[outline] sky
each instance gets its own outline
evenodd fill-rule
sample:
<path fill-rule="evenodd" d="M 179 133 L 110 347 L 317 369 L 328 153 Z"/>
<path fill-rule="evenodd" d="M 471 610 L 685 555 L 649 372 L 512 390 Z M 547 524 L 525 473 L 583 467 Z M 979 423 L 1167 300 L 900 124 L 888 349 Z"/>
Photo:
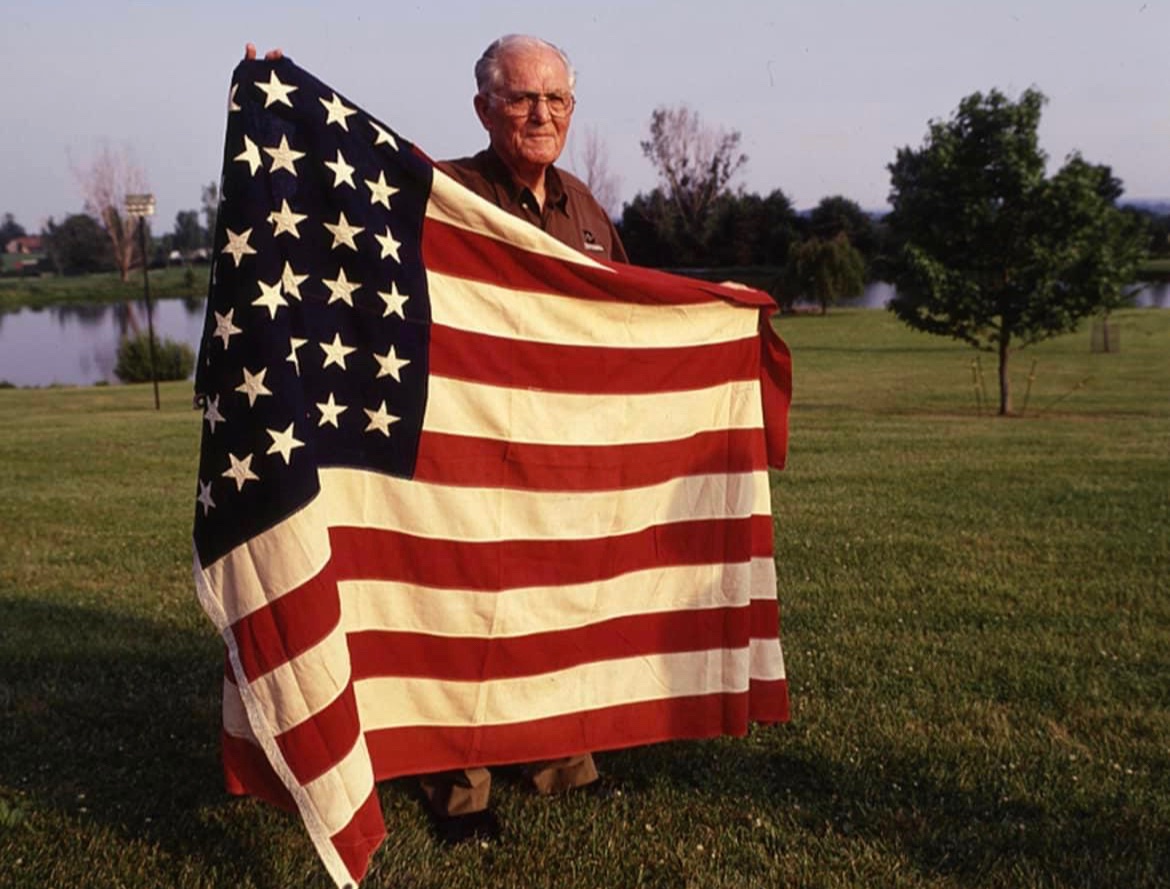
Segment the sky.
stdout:
<path fill-rule="evenodd" d="M 84 168 L 104 145 L 134 156 L 157 199 L 156 233 L 170 231 L 177 211 L 199 208 L 202 186 L 220 177 L 228 84 L 246 42 L 283 49 L 295 62 L 437 158 L 471 155 L 487 143 L 472 107 L 474 63 L 490 41 L 505 33 L 534 33 L 565 48 L 578 72 L 578 104 L 563 164 L 573 170 L 584 132 L 594 129 L 603 143 L 623 201 L 656 185 L 655 172 L 638 147 L 655 107 L 687 103 L 710 127 L 740 131 L 748 162 L 733 184 L 761 195 L 779 188 L 802 210 L 831 195 L 843 195 L 872 211 L 886 208 L 889 165 L 901 147 L 922 145 L 929 121 L 949 118 L 965 95 L 997 88 L 1014 98 L 1031 86 L 1048 96 L 1039 137 L 1054 169 L 1074 149 L 1094 163 L 1109 164 L 1133 199 L 1170 199 L 1170 0 L 884 0 L 705 0 L 592 0 L 575 3 L 475 0 L 187 3 L 39 1 L 6 9 L 0 37 L 0 64 L 6 89 L 0 103 L 0 213 L 11 212 L 30 233 L 83 207 L 74 168 Z"/>

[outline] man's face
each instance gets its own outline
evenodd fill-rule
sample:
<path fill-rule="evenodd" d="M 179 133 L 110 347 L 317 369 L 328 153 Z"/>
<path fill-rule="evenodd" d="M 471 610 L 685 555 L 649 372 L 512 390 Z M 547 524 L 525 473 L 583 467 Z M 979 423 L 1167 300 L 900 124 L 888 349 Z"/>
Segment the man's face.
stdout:
<path fill-rule="evenodd" d="M 555 119 L 549 112 L 546 101 L 537 102 L 526 116 L 514 117 L 505 113 L 504 102 L 496 96 L 476 95 L 475 106 L 480 119 L 490 136 L 491 145 L 506 164 L 516 172 L 527 173 L 542 170 L 555 162 L 561 153 L 568 132 L 571 115 Z M 568 73 L 561 59 L 554 51 L 542 47 L 512 51 L 501 58 L 501 81 L 493 90 L 499 97 L 527 93 L 569 95 L 570 89 Z"/>

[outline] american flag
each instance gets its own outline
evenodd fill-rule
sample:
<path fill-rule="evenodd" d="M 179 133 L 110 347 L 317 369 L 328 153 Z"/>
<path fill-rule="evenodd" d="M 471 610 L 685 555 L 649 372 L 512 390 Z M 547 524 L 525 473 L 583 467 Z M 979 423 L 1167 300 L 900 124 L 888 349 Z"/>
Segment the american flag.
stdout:
<path fill-rule="evenodd" d="M 744 734 L 750 721 L 785 722 L 789 706 L 778 624 L 768 466 L 783 465 L 790 384 L 788 354 L 767 320 L 774 307 L 766 295 L 592 260 L 455 185 L 410 142 L 286 59 L 240 63 L 231 86 L 214 265 L 196 381 L 204 419 L 194 527 L 196 584 L 200 601 L 226 643 L 222 738 L 227 787 L 297 810 L 338 886 L 359 882 L 385 832 L 375 781 L 454 768 L 531 761 L 675 739 Z"/>

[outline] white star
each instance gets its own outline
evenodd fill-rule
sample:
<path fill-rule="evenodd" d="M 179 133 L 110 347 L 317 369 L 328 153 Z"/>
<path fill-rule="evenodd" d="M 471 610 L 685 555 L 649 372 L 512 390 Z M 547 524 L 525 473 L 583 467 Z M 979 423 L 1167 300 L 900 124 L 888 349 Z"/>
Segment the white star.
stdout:
<path fill-rule="evenodd" d="M 403 307 L 409 296 L 404 294 L 400 294 L 397 290 L 396 282 L 392 281 L 390 293 L 379 291 L 376 293 L 384 300 L 385 306 L 382 317 L 388 317 L 393 314 L 405 320 Z"/>
<path fill-rule="evenodd" d="M 214 434 L 215 430 L 215 424 L 218 422 L 227 422 L 218 409 L 219 399 L 219 394 L 214 397 L 207 400 L 204 414 L 204 418 L 209 424 L 211 433 Z"/>
<path fill-rule="evenodd" d="M 396 354 L 395 346 L 391 345 L 387 354 L 383 356 L 375 353 L 375 357 L 380 366 L 379 372 L 377 373 L 376 378 L 380 378 L 384 376 L 392 376 L 395 381 L 401 382 L 399 370 L 404 367 L 410 364 L 410 360 L 403 359 L 399 359 Z"/>
<path fill-rule="evenodd" d="M 305 156 L 304 152 L 292 150 L 288 144 L 287 136 L 282 134 L 280 144 L 274 148 L 265 147 L 264 151 L 273 159 L 269 169 L 271 174 L 280 169 L 284 169 L 290 172 L 293 176 L 297 175 L 294 162 Z"/>
<path fill-rule="evenodd" d="M 316 407 L 320 410 L 322 415 L 319 421 L 319 427 L 329 424 L 339 428 L 337 419 L 339 415 L 347 409 L 347 405 L 339 405 L 335 403 L 332 391 L 329 396 L 328 402 L 324 403 L 316 403 Z"/>
<path fill-rule="evenodd" d="M 389 144 L 394 150 L 398 151 L 398 144 L 392 135 L 378 124 L 372 121 L 370 122 L 376 133 L 375 145 L 384 144 Z"/>
<path fill-rule="evenodd" d="M 323 99 L 318 99 L 327 111 L 327 117 L 326 124 L 337 123 L 348 132 L 347 118 L 357 113 L 355 109 L 349 108 L 343 104 L 334 92 L 332 102 L 328 102 Z"/>
<path fill-rule="evenodd" d="M 237 491 L 241 491 L 247 480 L 259 480 L 259 476 L 252 472 L 250 466 L 253 455 L 250 454 L 240 461 L 234 454 L 229 453 L 230 467 L 221 474 L 224 477 L 232 478 L 237 483 Z"/>
<path fill-rule="evenodd" d="M 327 305 L 337 301 L 346 302 L 350 307 L 354 306 L 352 295 L 354 291 L 360 288 L 362 284 L 355 282 L 348 282 L 344 268 L 339 268 L 338 279 L 323 279 L 331 293 Z"/>
<path fill-rule="evenodd" d="M 242 329 L 235 326 L 233 322 L 234 308 L 225 315 L 215 312 L 216 324 L 216 328 L 212 335 L 218 337 L 222 337 L 224 348 L 227 349 L 229 344 L 229 340 L 232 335 L 242 333 Z"/>
<path fill-rule="evenodd" d="M 345 183 L 356 190 L 352 175 L 355 170 L 353 166 L 348 165 L 339 149 L 338 148 L 336 161 L 332 162 L 326 161 L 325 165 L 333 171 L 335 178 L 333 185 L 334 189 Z"/>
<path fill-rule="evenodd" d="M 356 347 L 348 347 L 341 343 L 339 333 L 335 333 L 335 336 L 331 344 L 323 343 L 318 343 L 326 356 L 323 362 L 322 369 L 326 368 L 331 364 L 336 364 L 344 370 L 346 366 L 345 360 L 347 355 L 355 351 Z"/>
<path fill-rule="evenodd" d="M 297 275 L 289 263 L 286 259 L 281 281 L 284 292 L 289 296 L 299 300 L 302 298 L 299 289 L 299 285 L 303 282 L 308 279 L 309 275 Z"/>
<path fill-rule="evenodd" d="M 272 438 L 272 443 L 266 454 L 281 453 L 287 466 L 291 461 L 291 453 L 295 448 L 302 447 L 304 443 L 296 439 L 293 435 L 294 424 L 290 422 L 286 430 L 282 432 L 270 429 L 265 429 Z"/>
<path fill-rule="evenodd" d="M 376 430 L 381 432 L 386 437 L 390 436 L 389 426 L 394 423 L 399 421 L 399 417 L 387 413 L 384 399 L 376 412 L 368 409 L 363 409 L 369 419 L 369 423 L 364 431 L 369 432 Z"/>
<path fill-rule="evenodd" d="M 339 214 L 339 219 L 336 224 L 322 223 L 333 235 L 333 241 L 331 249 L 336 249 L 339 245 L 344 244 L 356 252 L 357 248 L 353 238 L 365 229 L 362 227 L 356 227 L 349 224 L 342 210 Z"/>
<path fill-rule="evenodd" d="M 296 91 L 298 87 L 284 84 L 277 78 L 275 71 L 271 71 L 268 84 L 256 82 L 255 86 L 266 94 L 265 108 L 275 103 L 282 103 L 291 108 L 292 104 L 288 97 L 291 92 Z"/>
<path fill-rule="evenodd" d="M 245 367 L 243 369 L 244 381 L 241 385 L 236 387 L 235 391 L 243 392 L 247 394 L 250 407 L 254 406 L 256 399 L 264 395 L 273 395 L 263 382 L 268 368 L 264 368 L 254 375 Z"/>
<path fill-rule="evenodd" d="M 257 145 L 247 136 L 244 137 L 244 150 L 232 160 L 240 162 L 245 162 L 249 165 L 251 175 L 255 175 L 258 169 L 262 166 L 262 162 Z"/>
<path fill-rule="evenodd" d="M 215 508 L 215 504 L 211 496 L 211 482 L 205 483 L 200 479 L 198 483 L 200 491 L 197 500 L 203 507 L 203 515 L 206 517 L 210 509 Z"/>
<path fill-rule="evenodd" d="M 233 257 L 236 267 L 239 267 L 244 255 L 255 254 L 256 250 L 249 245 L 248 241 L 252 232 L 252 227 L 239 234 L 227 228 L 228 244 L 223 247 L 221 252 L 229 254 Z"/>
<path fill-rule="evenodd" d="M 240 107 L 235 101 L 238 88 L 238 83 L 232 83 L 229 94 L 228 109 L 229 113 L 239 111 Z"/>
<path fill-rule="evenodd" d="M 289 305 L 282 295 L 280 281 L 270 284 L 257 280 L 262 295 L 251 302 L 252 305 L 259 305 L 269 310 L 271 319 L 275 319 L 278 309 Z"/>
<path fill-rule="evenodd" d="M 297 354 L 297 350 L 308 342 L 307 339 L 303 339 L 294 337 L 290 337 L 290 353 L 285 359 L 294 365 L 298 377 L 300 375 L 299 360 Z"/>
<path fill-rule="evenodd" d="M 300 236 L 297 226 L 308 217 L 304 214 L 294 213 L 289 206 L 287 199 L 283 199 L 280 211 L 271 211 L 268 217 L 268 221 L 274 224 L 273 237 L 278 236 L 283 233 L 290 233 L 299 240 Z"/>
<path fill-rule="evenodd" d="M 392 209 L 389 198 L 398 192 L 398 189 L 386 183 L 383 171 L 379 171 L 378 179 L 376 181 L 372 180 L 363 180 L 369 188 L 371 192 L 370 204 L 380 203 L 388 210 Z"/>
<path fill-rule="evenodd" d="M 391 255 L 397 262 L 401 262 L 398 251 L 402 243 L 395 239 L 388 225 L 385 235 L 375 235 L 375 238 L 381 246 L 381 259 Z"/>

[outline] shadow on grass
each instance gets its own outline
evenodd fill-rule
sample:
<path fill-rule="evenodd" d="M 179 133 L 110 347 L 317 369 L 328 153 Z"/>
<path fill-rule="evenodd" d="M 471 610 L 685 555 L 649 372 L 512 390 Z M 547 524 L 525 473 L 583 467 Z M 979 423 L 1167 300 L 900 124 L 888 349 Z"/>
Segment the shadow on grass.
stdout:
<path fill-rule="evenodd" d="M 780 734 L 767 740 L 768 749 L 741 739 L 672 743 L 605 754 L 598 762 L 612 780 L 635 794 L 657 784 L 685 796 L 689 787 L 699 799 L 725 798 L 730 806 L 744 812 L 766 812 L 776 822 L 817 837 L 836 836 L 843 844 L 856 839 L 898 849 L 924 876 L 958 881 L 958 885 L 1160 886 L 1170 867 L 1170 826 L 1154 812 L 1126 798 L 1098 798 L 1081 806 L 1040 790 L 1031 798 L 1005 796 L 994 776 L 974 791 L 958 781 L 929 779 L 940 770 L 916 757 L 891 750 L 878 769 L 840 763 L 792 734 L 792 728 L 779 727 L 763 730 Z"/>
<path fill-rule="evenodd" d="M 29 813 L 30 843 L 41 846 L 60 862 L 76 858 L 84 873 L 86 849 L 112 831 L 136 848 L 141 842 L 156 847 L 181 870 L 183 858 L 210 863 L 226 882 L 237 885 L 254 877 L 266 858 L 260 836 L 281 830 L 278 819 L 264 827 L 253 817 L 239 817 L 240 808 L 256 804 L 233 802 L 224 789 L 219 753 L 221 657 L 213 630 L 200 634 L 102 609 L 0 599 L 0 766 L 0 785 L 18 793 L 21 807 Z M 128 846 L 110 857 L 141 855 Z M 249 837 L 245 820 L 254 828 L 259 836 Z"/>

